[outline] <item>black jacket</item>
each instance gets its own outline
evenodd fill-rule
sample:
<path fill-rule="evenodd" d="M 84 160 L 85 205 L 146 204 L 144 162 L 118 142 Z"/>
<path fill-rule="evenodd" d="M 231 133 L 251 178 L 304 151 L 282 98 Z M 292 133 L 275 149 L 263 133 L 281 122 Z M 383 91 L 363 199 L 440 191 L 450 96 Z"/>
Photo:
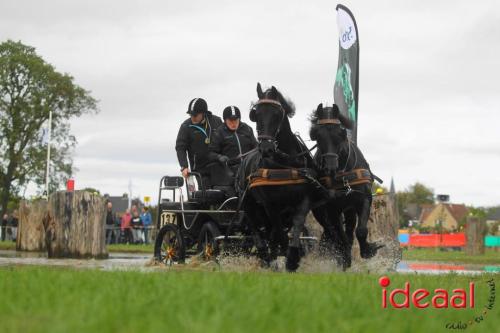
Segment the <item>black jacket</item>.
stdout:
<path fill-rule="evenodd" d="M 190 118 L 183 122 L 179 130 L 176 142 L 176 148 L 178 160 L 181 168 L 188 167 L 188 159 L 191 167 L 191 171 L 201 171 L 208 163 L 209 142 L 212 140 L 213 132 L 222 124 L 222 120 L 208 111 L 205 115 L 203 122 L 201 124 L 193 125 Z M 204 132 L 206 128 L 206 135 Z"/>
<path fill-rule="evenodd" d="M 115 224 L 116 218 L 115 214 L 111 211 L 107 210 L 106 221 L 106 225 L 113 225 Z"/>
<path fill-rule="evenodd" d="M 209 149 L 210 151 L 209 157 L 211 161 L 217 161 L 220 155 L 224 155 L 232 159 L 251 150 L 257 146 L 257 141 L 254 135 L 251 127 L 241 121 L 237 131 L 232 131 L 223 123 L 215 132 L 211 141 Z"/>
<path fill-rule="evenodd" d="M 136 216 L 135 218 L 134 215 L 131 219 L 131 226 L 135 228 L 141 227 L 143 226 L 143 222 L 140 216 Z"/>

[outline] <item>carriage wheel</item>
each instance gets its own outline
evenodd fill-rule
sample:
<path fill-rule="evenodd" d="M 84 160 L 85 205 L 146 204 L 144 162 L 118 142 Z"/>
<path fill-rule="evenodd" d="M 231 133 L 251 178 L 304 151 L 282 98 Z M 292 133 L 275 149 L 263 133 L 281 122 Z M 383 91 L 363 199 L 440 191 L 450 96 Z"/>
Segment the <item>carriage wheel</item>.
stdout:
<path fill-rule="evenodd" d="M 157 261 L 165 264 L 170 265 L 174 263 L 183 263 L 185 259 L 185 248 L 183 239 L 181 234 L 177 226 L 172 224 L 165 224 L 160 230 L 157 236 L 155 243 L 155 250 L 154 254 Z"/>
<path fill-rule="evenodd" d="M 200 231 L 197 248 L 197 252 L 201 254 L 202 257 L 206 260 L 211 260 L 215 258 L 219 251 L 218 244 L 215 238 L 221 234 L 216 224 L 212 221 L 207 221 L 209 222 L 204 223 Z"/>

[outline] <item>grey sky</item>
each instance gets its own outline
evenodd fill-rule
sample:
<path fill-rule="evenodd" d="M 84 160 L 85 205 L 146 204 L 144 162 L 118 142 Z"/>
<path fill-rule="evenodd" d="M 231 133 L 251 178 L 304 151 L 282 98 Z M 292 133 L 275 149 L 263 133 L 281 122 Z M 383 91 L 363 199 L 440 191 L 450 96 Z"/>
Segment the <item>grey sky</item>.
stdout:
<path fill-rule="evenodd" d="M 234 104 L 244 111 L 243 120 L 248 121 L 248 105 L 256 99 L 255 86 L 258 81 L 266 86 L 274 85 L 295 102 L 298 114 L 291 120 L 293 128 L 308 138 L 308 114 L 320 102 L 333 102 L 332 91 L 338 53 L 335 2 L 329 1 L 109 1 L 43 1 L 3 0 L 0 4 L 0 40 L 15 39 L 35 47 L 38 53 L 59 70 L 73 75 L 78 83 L 100 100 L 100 115 L 75 120 L 71 127 L 79 142 L 75 155 L 77 188 L 91 186 L 115 195 L 126 192 L 129 179 L 134 183 L 134 195 L 156 195 L 159 178 L 165 174 L 179 173 L 174 148 L 176 134 L 190 99 L 201 96 L 208 101 L 209 109 L 219 115 L 225 106 Z M 360 46 L 359 144 L 375 173 L 389 183 L 392 175 L 399 190 L 418 180 L 434 188 L 436 193 L 449 193 L 453 202 L 480 205 L 500 204 L 500 177 L 496 170 L 500 165 L 500 133 L 499 128 L 500 78 L 500 5 L 496 0 L 471 4 L 471 1 L 344 1 L 354 14 L 358 23 Z"/>

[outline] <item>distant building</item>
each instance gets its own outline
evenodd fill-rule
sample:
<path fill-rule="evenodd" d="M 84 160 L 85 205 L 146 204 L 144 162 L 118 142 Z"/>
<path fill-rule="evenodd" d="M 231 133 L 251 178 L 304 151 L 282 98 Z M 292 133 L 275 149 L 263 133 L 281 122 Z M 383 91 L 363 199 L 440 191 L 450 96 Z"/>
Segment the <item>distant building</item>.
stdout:
<path fill-rule="evenodd" d="M 113 212 L 114 212 L 119 216 L 123 215 L 128 208 L 129 202 L 128 196 L 127 195 L 117 196 L 110 196 L 106 194 L 104 196 L 106 200 L 107 201 L 111 202 L 113 206 Z M 140 211 L 143 205 L 143 203 L 138 199 L 133 199 L 132 201 L 132 205 L 136 205 Z"/>
<path fill-rule="evenodd" d="M 486 218 L 486 224 L 488 225 L 492 225 L 497 222 L 500 222 L 500 207 L 496 207 Z"/>
<path fill-rule="evenodd" d="M 420 226 L 423 227 L 438 228 L 442 227 L 444 231 L 454 231 L 458 230 L 459 222 L 463 219 L 468 215 L 468 210 L 465 205 L 461 204 L 453 204 L 440 202 L 440 203 L 431 206 L 423 207 L 421 212 L 420 219 Z"/>

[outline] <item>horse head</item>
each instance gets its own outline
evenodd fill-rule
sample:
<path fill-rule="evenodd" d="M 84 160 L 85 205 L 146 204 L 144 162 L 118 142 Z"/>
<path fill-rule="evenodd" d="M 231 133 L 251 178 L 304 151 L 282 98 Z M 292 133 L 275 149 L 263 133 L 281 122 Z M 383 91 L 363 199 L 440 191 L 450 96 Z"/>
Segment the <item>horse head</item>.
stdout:
<path fill-rule="evenodd" d="M 295 109 L 292 103 L 286 100 L 278 90 L 273 86 L 265 91 L 262 90 L 260 83 L 257 83 L 257 89 L 258 101 L 253 105 L 249 116 L 251 121 L 256 122 L 259 145 L 259 151 L 265 156 L 269 156 L 277 151 L 279 132 L 286 131 L 291 132 L 287 117 L 292 117 L 294 113 Z"/>
<path fill-rule="evenodd" d="M 310 118 L 311 122 L 310 136 L 311 140 L 317 141 L 318 147 L 318 155 L 317 157 L 320 170 L 323 174 L 333 176 L 339 167 L 339 156 L 343 150 L 347 145 L 347 133 L 346 129 L 352 129 L 353 125 L 351 121 L 340 113 L 339 108 L 334 103 L 332 107 L 324 107 L 320 103 Z"/>

